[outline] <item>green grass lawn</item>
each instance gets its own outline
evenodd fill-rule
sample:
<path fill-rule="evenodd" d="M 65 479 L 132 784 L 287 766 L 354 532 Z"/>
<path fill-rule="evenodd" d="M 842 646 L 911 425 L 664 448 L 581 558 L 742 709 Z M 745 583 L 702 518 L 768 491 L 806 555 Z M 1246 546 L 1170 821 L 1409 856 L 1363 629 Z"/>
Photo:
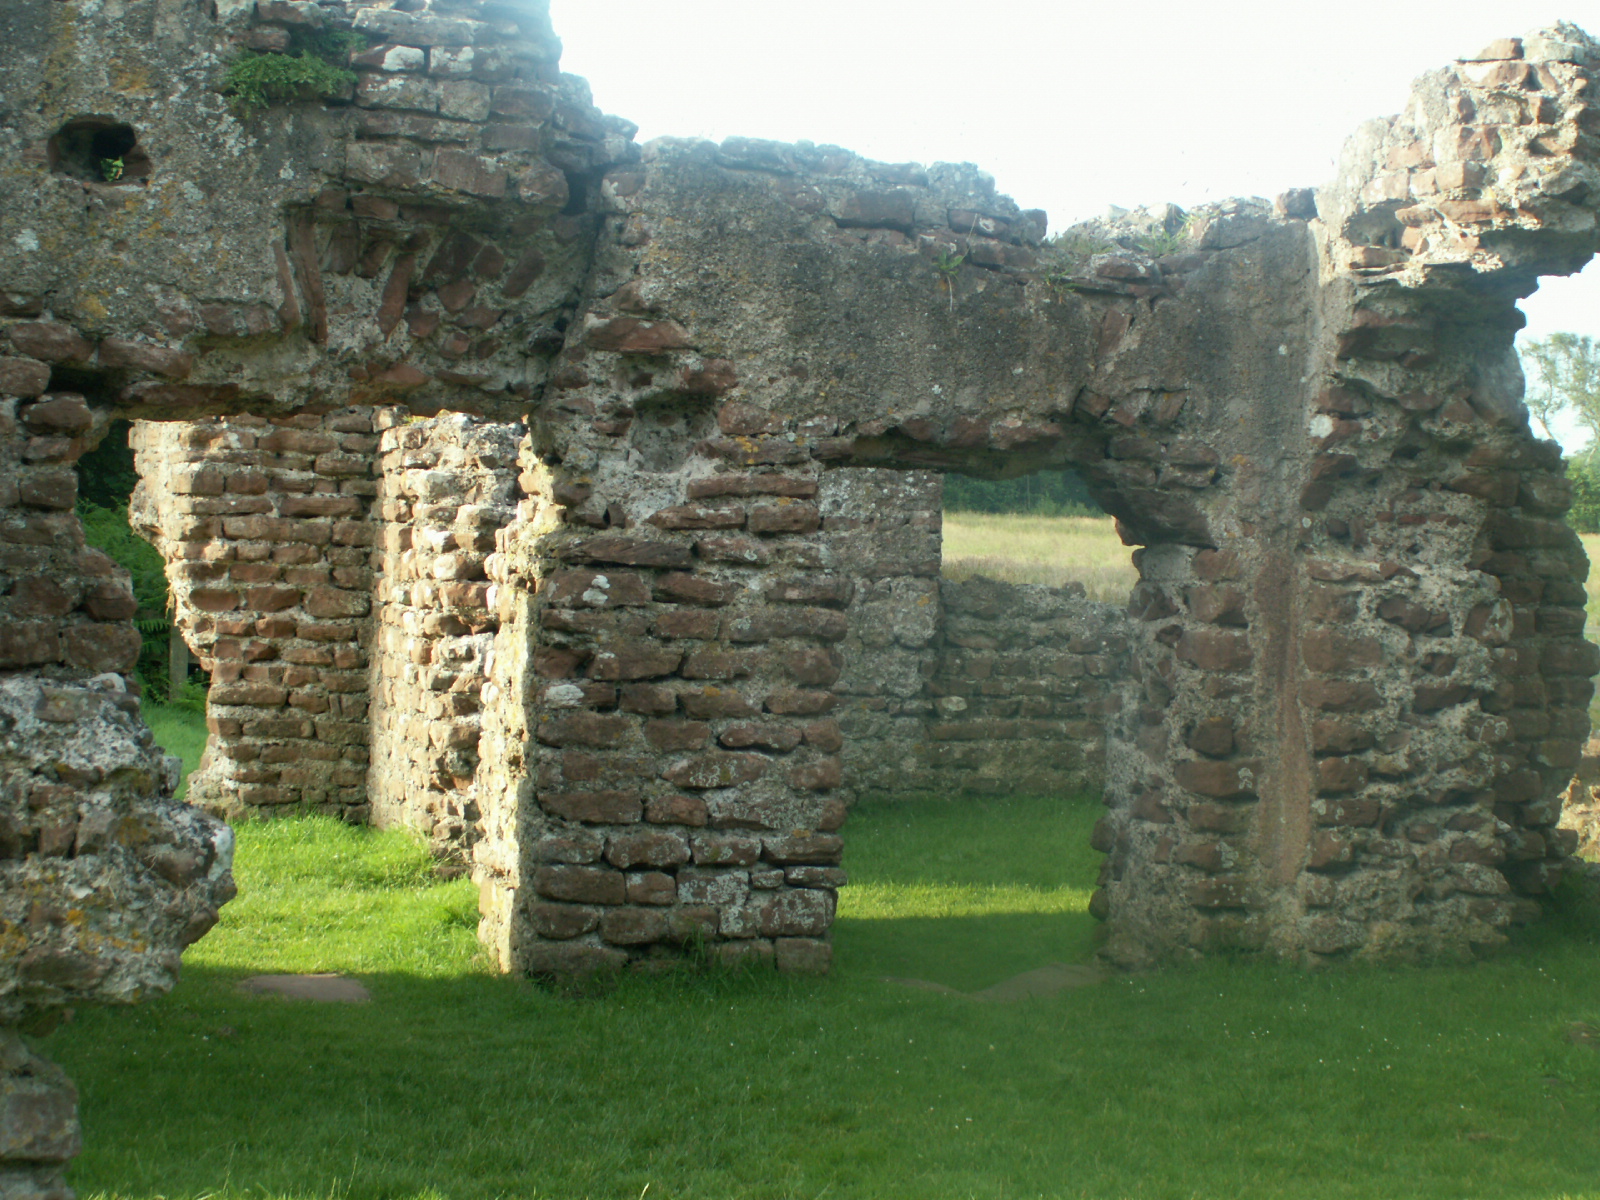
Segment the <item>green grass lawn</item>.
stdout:
<path fill-rule="evenodd" d="M 1271 965 L 1215 961 L 1008 1004 L 980 1004 L 883 981 L 912 976 L 971 991 L 1035 966 L 1085 957 L 1094 929 L 1084 910 L 1096 857 L 1083 849 L 1095 804 L 1026 799 L 860 809 L 851 817 L 834 974 L 818 981 L 755 976 L 628 979 L 607 994 L 575 998 L 490 972 L 475 943 L 475 896 L 469 882 L 436 883 L 424 854 L 401 833 L 348 829 L 326 820 L 288 820 L 240 828 L 239 893 L 219 928 L 187 953 L 184 980 L 171 996 L 133 1010 L 86 1010 L 43 1044 L 80 1085 L 87 1147 L 70 1175 L 81 1196 L 149 1198 L 641 1197 L 1516 1197 L 1600 1196 L 1600 1051 L 1567 1036 L 1577 1023 L 1600 1023 L 1600 946 L 1592 926 L 1571 915 L 1503 957 L 1473 966 L 1304 973 Z M 371 1005 L 320 1005 L 238 994 L 236 981 L 258 971 L 351 972 L 373 991 Z"/>
<path fill-rule="evenodd" d="M 167 753 L 177 755 L 184 760 L 183 778 L 175 796 L 182 799 L 187 789 L 187 777 L 198 765 L 206 745 L 207 733 L 203 712 L 191 708 L 161 705 L 147 700 L 142 704 L 142 713 L 154 736 L 156 743 L 165 749 Z"/>
<path fill-rule="evenodd" d="M 1089 599 L 1110 603 L 1125 603 L 1138 575 L 1131 562 L 1132 548 L 1123 544 L 1110 517 L 1063 517 L 963 512 L 946 512 L 943 519 L 942 572 L 947 579 L 961 580 L 979 576 L 1021 584 L 1041 584 L 1058 587 L 1074 581 L 1082 583 Z"/>

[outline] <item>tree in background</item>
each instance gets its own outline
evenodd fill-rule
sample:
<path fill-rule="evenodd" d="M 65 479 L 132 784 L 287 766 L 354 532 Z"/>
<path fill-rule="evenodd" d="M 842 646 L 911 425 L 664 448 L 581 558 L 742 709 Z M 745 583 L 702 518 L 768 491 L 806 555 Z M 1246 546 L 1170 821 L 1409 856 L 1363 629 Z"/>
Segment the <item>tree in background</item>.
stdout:
<path fill-rule="evenodd" d="M 1103 512 L 1090 495 L 1081 478 L 1071 471 L 1042 471 L 1014 479 L 986 480 L 955 474 L 946 474 L 944 482 L 944 506 L 947 511 L 964 512 L 1026 514 L 1040 516 L 1103 516 Z"/>
<path fill-rule="evenodd" d="M 1569 523 L 1581 533 L 1600 533 L 1600 416 L 1600 344 L 1590 337 L 1561 331 L 1546 338 L 1526 341 L 1519 347 L 1527 383 L 1525 401 L 1530 413 L 1548 437 L 1553 437 L 1552 421 L 1560 415 L 1570 415 L 1589 436 L 1588 444 L 1569 459 L 1568 476 L 1574 491 L 1574 505 L 1568 515 Z"/>
<path fill-rule="evenodd" d="M 79 458 L 77 465 L 79 498 L 76 506 L 87 544 L 102 551 L 130 572 L 137 609 L 133 620 L 144 640 L 135 673 L 146 695 L 163 702 L 180 702 L 192 707 L 204 692 L 182 697 L 169 695 L 169 638 L 175 636 L 169 606 L 169 595 L 164 562 L 159 552 L 131 528 L 128 512 L 130 496 L 139 479 L 128 442 L 129 422 L 116 420 L 100 444 Z"/>

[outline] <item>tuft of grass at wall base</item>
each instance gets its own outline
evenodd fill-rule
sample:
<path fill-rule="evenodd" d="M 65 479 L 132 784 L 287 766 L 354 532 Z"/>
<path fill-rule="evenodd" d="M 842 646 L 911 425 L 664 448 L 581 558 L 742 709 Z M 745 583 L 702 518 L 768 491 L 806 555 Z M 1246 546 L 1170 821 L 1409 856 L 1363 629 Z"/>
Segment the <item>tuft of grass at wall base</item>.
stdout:
<path fill-rule="evenodd" d="M 1009 1004 L 984 1004 L 884 981 L 902 975 L 972 991 L 1025 969 L 1088 954 L 1095 928 L 1084 909 L 1099 857 L 1082 849 L 1099 806 L 1087 800 L 1034 799 L 858 808 L 846 828 L 852 884 L 841 894 L 835 974 L 819 981 L 761 975 L 628 979 L 605 994 L 577 996 L 493 974 L 475 942 L 476 899 L 470 882 L 435 882 L 425 853 L 405 836 L 301 818 L 241 826 L 237 898 L 218 928 L 186 954 L 184 980 L 172 995 L 129 1011 L 86 1010 L 42 1045 L 79 1083 L 87 1145 L 70 1178 L 85 1198 L 288 1200 L 517 1197 L 673 1200 L 743 1198 L 1283 1197 L 1600 1198 L 1600 1050 L 1584 1030 L 1600 1029 L 1600 945 L 1592 910 L 1573 909 L 1504 956 L 1473 965 L 1304 972 L 1270 964 L 1216 960 Z M 241 977 L 280 970 L 352 973 L 373 992 L 370 1005 L 321 1005 L 239 994 Z"/>

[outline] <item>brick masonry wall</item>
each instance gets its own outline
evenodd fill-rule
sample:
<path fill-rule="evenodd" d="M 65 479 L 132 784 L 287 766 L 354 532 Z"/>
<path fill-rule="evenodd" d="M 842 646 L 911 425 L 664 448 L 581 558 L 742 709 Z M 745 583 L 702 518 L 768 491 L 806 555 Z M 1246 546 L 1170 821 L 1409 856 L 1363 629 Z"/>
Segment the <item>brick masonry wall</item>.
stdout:
<path fill-rule="evenodd" d="M 941 584 L 942 618 L 934 676 L 928 686 L 935 712 L 926 729 L 925 767 L 939 791 L 997 794 L 1096 795 L 1104 783 L 1104 726 L 1123 705 L 1129 643 L 1123 629 L 1126 617 L 1120 607 L 1087 601 L 1080 587 L 1053 588 L 974 579 Z"/>
<path fill-rule="evenodd" d="M 131 506 L 132 521 L 166 557 L 177 627 L 212 678 L 206 721 L 211 734 L 205 762 L 189 782 L 193 801 L 231 814 L 301 805 L 359 821 L 367 819 L 368 683 L 372 567 L 375 432 L 372 409 L 354 408 L 319 417 L 233 417 L 181 423 L 135 422 L 131 437 L 141 481 Z"/>
<path fill-rule="evenodd" d="M 843 671 L 832 689 L 839 695 L 838 719 L 846 742 L 842 752 L 850 788 L 855 794 L 927 791 L 934 786 L 918 753 L 932 710 L 928 687 L 936 665 L 939 616 L 940 527 L 942 508 L 942 477 L 935 472 L 906 472 L 875 468 L 840 468 L 823 474 L 819 501 L 826 543 L 841 573 L 851 581 L 848 634 L 839 645 Z"/>
<path fill-rule="evenodd" d="M 484 680 L 428 693 L 481 699 L 475 845 L 486 937 L 506 969 L 542 972 L 669 963 L 687 942 L 797 970 L 825 969 L 848 788 L 845 720 L 922 723 L 942 681 L 970 684 L 972 644 L 941 668 L 935 555 L 857 571 L 829 549 L 863 513 L 830 508 L 825 472 L 875 467 L 992 473 L 1072 465 L 1138 544 L 1141 581 L 1126 621 L 1128 702 L 1055 691 L 1050 716 L 1023 717 L 1045 679 L 1018 673 L 974 720 L 1064 722 L 1103 702 L 1108 818 L 1094 838 L 1108 858 L 1092 911 L 1107 919 L 1107 956 L 1131 966 L 1228 947 L 1311 961 L 1471 953 L 1497 945 L 1558 881 L 1577 832 L 1556 822 L 1585 734 L 1597 651 L 1582 639 L 1584 569 L 1556 455 L 1529 435 L 1514 352 L 1514 299 L 1596 251 L 1590 98 L 1600 47 L 1570 25 L 1499 43 L 1423 78 L 1404 114 L 1362 127 L 1329 189 L 1207 206 L 1185 226 L 1183 254 L 1143 252 L 1178 231 L 1148 214 L 1081 232 L 1104 252 L 1072 255 L 972 167 L 872 163 L 829 146 L 631 141 L 633 127 L 595 111 L 581 81 L 562 74 L 544 9 L 441 0 L 409 13 L 373 4 L 79 5 L 13 0 L 0 91 L 41 98 L 3 114 L 13 160 L 0 178 L 0 460 L 1 684 L 15 728 L 5 904 L 80 894 L 81 874 L 106 873 L 82 929 L 32 923 L 2 963 L 44 1008 L 111 998 L 133 970 L 143 995 L 170 987 L 179 951 L 226 896 L 224 831 L 176 804 L 116 682 L 137 647 L 119 574 L 84 549 L 71 510 L 71 460 L 107 414 L 240 426 L 239 445 L 171 446 L 173 487 L 156 496 L 189 626 L 221 677 L 214 762 L 200 782 L 236 800 L 306 800 L 362 815 L 371 514 L 287 513 L 289 499 L 365 506 L 378 486 L 372 451 L 347 475 L 289 440 L 348 436 L 317 415 L 350 403 L 533 419 L 520 452 L 517 511 L 483 564 L 482 608 L 500 621 Z M 280 49 L 315 24 L 369 34 L 352 94 L 241 120 L 227 111 L 221 75 L 235 48 Z M 82 113 L 110 114 L 159 153 L 116 182 L 62 161 L 58 135 Z M 152 88 L 126 91 L 95 67 L 134 47 Z M 229 491 L 259 453 L 283 456 L 283 486 Z M 909 550 L 936 524 L 920 501 L 882 527 Z M 949 604 L 956 639 L 1018 639 L 1017 628 L 973 630 L 966 594 Z M 466 617 L 427 651 L 484 653 Z M 158 853 L 100 835 L 146 825 L 164 830 Z M 876 656 L 883 678 L 848 674 L 853 647 Z M 83 761 L 113 725 L 125 754 Z M 1092 679 L 1093 636 L 1065 646 Z M 395 599 L 400 630 L 422 610 Z"/>
<path fill-rule="evenodd" d="M 844 670 L 835 686 L 849 789 L 857 796 L 949 796 L 963 794 L 1073 794 L 1096 791 L 1104 781 L 1102 725 L 1119 704 L 1113 684 L 1125 671 L 1126 638 L 1116 633 L 1124 614 L 1117 608 L 1084 600 L 1082 589 L 1024 586 L 983 579 L 957 583 L 940 579 L 942 476 L 934 472 L 845 467 L 823 474 L 819 501 L 827 545 L 840 571 L 853 579 L 849 631 L 839 647 Z"/>
<path fill-rule="evenodd" d="M 483 689 L 488 677 L 499 620 L 489 603 L 485 562 L 496 545 L 495 534 L 516 514 L 516 455 L 522 428 L 458 415 L 406 422 L 393 410 L 381 413 L 378 580 L 376 586 L 371 723 L 373 764 L 368 783 L 373 821 L 381 825 L 405 824 L 427 835 L 436 856 L 462 863 L 477 839 L 481 815 L 476 792 Z"/>

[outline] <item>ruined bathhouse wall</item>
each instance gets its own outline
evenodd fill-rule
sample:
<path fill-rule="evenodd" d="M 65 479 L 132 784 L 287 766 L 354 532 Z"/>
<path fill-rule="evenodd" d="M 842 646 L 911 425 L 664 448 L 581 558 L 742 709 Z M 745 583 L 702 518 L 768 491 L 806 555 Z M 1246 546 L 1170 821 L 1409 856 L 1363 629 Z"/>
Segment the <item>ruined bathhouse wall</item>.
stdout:
<path fill-rule="evenodd" d="M 21 1197 L 66 1195 L 61 1172 L 80 1147 L 75 1090 L 62 1072 L 30 1050 L 14 1031 L 18 1025 L 35 1034 L 49 1032 L 65 1007 L 87 1004 L 130 1004 L 167 991 L 177 982 L 180 951 L 215 925 L 221 905 L 233 896 L 231 831 L 197 810 L 172 801 L 180 762 L 159 752 L 139 715 L 139 704 L 116 672 L 84 676 L 25 669 L 0 675 L 0 924 L 10 948 L 0 968 L 0 1192 Z"/>
<path fill-rule="evenodd" d="M 218 908 L 232 895 L 231 836 L 224 827 L 171 800 L 178 764 L 157 751 L 121 676 L 137 661 L 141 640 L 130 620 L 136 608 L 128 575 L 101 552 L 87 548 L 75 513 L 75 460 L 105 432 L 106 420 L 76 394 L 48 392 L 52 349 L 10 329 L 0 334 L 0 924 L 8 950 L 0 961 L 0 1192 L 21 1196 L 62 1194 L 62 1171 L 80 1145 L 75 1089 L 61 1071 L 28 1048 L 14 1028 L 46 1033 L 67 1005 L 132 1002 L 168 990 L 177 979 L 179 951 L 215 924 Z"/>
<path fill-rule="evenodd" d="M 847 635 L 838 647 L 843 671 L 834 686 L 848 789 L 856 795 L 919 796 L 976 793 L 1068 795 L 1100 790 L 1104 778 L 1102 726 L 1119 702 L 1112 691 L 1125 672 L 1126 640 L 1116 632 L 1124 616 L 1118 608 L 1084 600 L 1082 587 L 1050 588 L 979 579 L 956 583 L 940 578 L 942 476 L 934 472 L 843 467 L 823 474 L 819 499 L 825 543 L 839 570 L 853 581 Z"/>
<path fill-rule="evenodd" d="M 424 833 L 437 856 L 456 860 L 471 852 L 480 817 L 476 792 L 483 689 L 490 669 L 498 619 L 490 604 L 484 564 L 495 546 L 495 533 L 515 516 L 517 457 L 521 428 L 458 415 L 403 422 L 393 410 L 381 414 L 379 517 L 372 696 L 372 768 L 367 782 L 374 824 L 406 825 Z"/>
<path fill-rule="evenodd" d="M 847 634 L 836 648 L 842 673 L 831 689 L 840 697 L 836 713 L 843 739 L 842 756 L 848 788 L 857 796 L 877 792 L 917 792 L 931 786 L 917 757 L 933 712 L 927 686 L 936 668 L 940 622 L 939 577 L 941 562 L 942 478 L 938 473 L 844 467 L 821 475 L 819 501 L 827 550 L 849 585 Z"/>
<path fill-rule="evenodd" d="M 844 635 L 848 582 L 827 570 L 818 537 L 815 470 L 717 477 L 690 484 L 677 474 L 639 479 L 630 503 L 592 507 L 596 488 L 577 479 L 544 486 L 534 470 L 523 509 L 529 524 L 567 516 L 542 543 L 505 529 L 492 576 L 515 608 L 503 611 L 501 647 L 533 656 L 523 673 L 530 735 L 526 750 L 530 799 L 517 814 L 485 814 L 493 827 L 517 838 L 488 841 L 478 862 L 498 899 L 486 907 L 486 938 L 523 969 L 562 970 L 650 958 L 692 939 L 706 939 L 726 954 L 759 956 L 797 970 L 825 968 L 842 841 L 835 832 L 844 819 L 833 685 L 839 670 L 832 648 Z M 515 788 L 480 788 L 486 806 L 517 801 Z M 626 531 L 581 535 L 589 513 Z M 683 422 L 670 409 L 651 434 Z"/>
<path fill-rule="evenodd" d="M 512 515 L 516 429 L 462 416 L 406 421 L 394 410 L 360 408 L 314 417 L 136 424 L 133 436 L 142 481 L 133 506 L 134 521 L 166 555 L 179 629 L 211 674 L 208 759 L 191 781 L 197 801 L 235 813 L 310 807 L 356 821 L 410 825 L 427 834 L 444 857 L 464 852 L 476 816 L 469 792 L 476 764 L 478 696 L 495 625 L 485 606 L 484 558 L 493 545 L 493 531 Z M 368 729 L 377 748 L 369 774 Z"/>
<path fill-rule="evenodd" d="M 190 779 L 191 801 L 234 814 L 299 804 L 358 821 L 367 817 L 368 681 L 371 612 L 375 432 L 372 409 L 355 407 L 323 416 L 216 418 L 194 422 L 135 422 L 130 438 L 141 480 L 130 506 L 130 520 L 164 555 L 178 630 L 212 677 L 206 716 L 210 735 L 204 764 Z"/>
<path fill-rule="evenodd" d="M 1498 944 L 1563 870 L 1558 798 L 1583 743 L 1596 651 L 1582 640 L 1582 549 L 1560 519 L 1568 503 L 1557 454 L 1529 434 L 1511 338 L 1539 275 L 1575 272 L 1595 253 L 1594 42 L 1563 25 L 1424 76 L 1404 114 L 1361 130 L 1330 189 L 1205 207 L 1183 226 L 1183 253 L 1153 257 L 1139 247 L 1179 232 L 1161 213 L 1098 226 L 1070 248 L 1043 246 L 1044 214 L 1022 211 L 973 168 L 872 163 L 832 147 L 664 141 L 642 149 L 557 68 L 558 47 L 539 7 L 433 0 L 408 13 L 369 4 L 81 5 L 16 0 L 0 9 L 0 91 L 38 100 L 7 110 L 0 192 L 0 392 L 11 402 L 72 392 L 91 402 L 35 405 L 0 430 L 6 551 L 6 682 L 56 686 L 131 663 L 137 635 L 82 584 L 97 575 L 69 512 L 71 443 L 115 414 L 135 419 L 291 418 L 362 404 L 525 421 L 516 519 L 496 532 L 483 603 L 501 622 L 483 687 L 478 776 L 483 935 L 508 970 L 551 971 L 667 962 L 686 939 L 803 970 L 825 967 L 848 783 L 839 710 L 854 605 L 877 600 L 829 550 L 824 475 L 852 467 L 1001 474 L 1073 466 L 1141 551 L 1126 637 L 1129 700 L 1106 719 L 1107 866 L 1092 909 L 1107 920 L 1106 954 L 1129 966 L 1231 946 L 1307 961 L 1468 953 Z M 353 95 L 232 115 L 218 89 L 228 55 L 319 23 L 371 34 Z M 154 958 L 175 953 L 190 894 L 129 848 L 86 919 L 131 922 Z M 52 139 L 82 113 L 127 123 L 149 167 L 115 182 L 64 159 Z M 147 798 L 174 847 L 201 860 L 210 825 L 152 789 Z M 890 595 L 931 596 L 932 572 L 884 575 Z M 95 729 L 89 710 L 62 725 L 59 761 Z M 12 947 L 17 970 L 57 932 L 48 921 Z M 893 643 L 921 665 L 929 648 L 915 631 Z M 81 817 L 90 785 L 57 777 Z M 28 842 L 18 870 L 54 870 Z M 123 909 L 146 886 L 160 902 Z"/>
<path fill-rule="evenodd" d="M 160 420 L 292 416 L 310 402 L 321 412 L 407 396 L 420 411 L 493 407 L 518 420 L 536 400 L 588 257 L 593 225 L 583 193 L 588 172 L 629 153 L 626 128 L 595 113 L 580 82 L 559 76 L 557 44 L 539 7 L 455 6 L 449 14 L 292 3 L 60 5 L 48 0 L 0 4 L 0 94 L 34 98 L 7 111 L 0 134 L 10 168 L 0 180 L 0 725 L 0 801 L 5 811 L 3 1008 L 0 1185 L 10 1195 L 61 1196 L 60 1167 L 78 1146 L 71 1084 L 17 1043 L 15 1024 L 42 1030 L 61 1006 L 146 999 L 173 986 L 181 947 L 205 930 L 230 892 L 226 830 L 171 797 L 171 780 L 120 681 L 95 676 L 131 670 L 140 644 L 126 575 L 84 546 L 73 506 L 72 462 L 114 416 Z M 359 21 L 383 42 L 357 99 L 283 106 L 241 122 L 218 88 L 227 60 L 242 46 L 281 49 L 294 29 Z M 68 121 L 91 113 L 127 125 L 139 148 L 118 182 L 62 158 L 50 142 Z M 356 779 L 328 781 L 324 794 L 346 811 L 366 766 L 357 740 L 334 745 Z M 364 673 L 359 659 L 313 665 L 321 671 Z M 295 788 L 320 789 L 324 760 L 304 757 L 316 770 Z M 328 687 L 330 719 L 348 694 Z"/>
<path fill-rule="evenodd" d="M 934 791 L 1066 796 L 1097 794 L 1105 784 L 1103 728 L 1124 702 L 1128 641 L 1122 630 L 1125 617 L 1120 607 L 1086 600 L 1081 585 L 1058 588 L 975 579 L 940 583 L 942 618 L 934 676 L 928 687 L 936 714 L 927 727 L 919 763 Z"/>

